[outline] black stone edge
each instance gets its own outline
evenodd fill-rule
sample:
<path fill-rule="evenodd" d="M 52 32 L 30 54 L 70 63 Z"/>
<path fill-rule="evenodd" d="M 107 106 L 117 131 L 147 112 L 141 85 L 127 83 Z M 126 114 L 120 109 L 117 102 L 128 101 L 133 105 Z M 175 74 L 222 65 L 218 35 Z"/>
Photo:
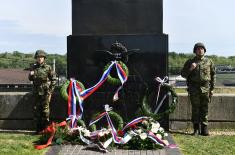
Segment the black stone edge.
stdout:
<path fill-rule="evenodd" d="M 168 155 L 182 155 L 182 154 L 179 149 L 179 147 L 175 142 L 171 134 L 169 132 L 168 135 L 166 138 L 168 140 L 169 144 L 173 144 L 177 146 L 176 148 L 171 148 L 165 147 L 165 149 Z"/>
<path fill-rule="evenodd" d="M 49 150 L 44 154 L 46 155 L 58 155 L 61 150 L 62 150 L 62 146 L 60 145 L 52 145 L 54 146 L 50 146 Z"/>

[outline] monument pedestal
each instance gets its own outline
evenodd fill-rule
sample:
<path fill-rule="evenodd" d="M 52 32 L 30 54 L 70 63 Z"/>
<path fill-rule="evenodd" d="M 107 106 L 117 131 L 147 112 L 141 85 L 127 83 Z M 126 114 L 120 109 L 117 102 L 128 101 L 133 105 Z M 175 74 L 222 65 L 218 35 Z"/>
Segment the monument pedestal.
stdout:
<path fill-rule="evenodd" d="M 155 103 L 157 94 L 157 89 L 158 83 L 154 80 L 157 75 L 162 78 L 167 75 L 168 61 L 168 36 L 162 33 L 162 0 L 101 0 L 72 0 L 72 35 L 67 37 L 68 53 L 67 51 L 68 67 L 68 78 L 72 77 L 80 81 L 88 88 L 96 84 L 102 76 L 104 67 L 108 63 L 108 59 L 104 52 L 99 50 L 110 50 L 110 46 L 117 41 L 123 44 L 128 49 L 139 49 L 139 52 L 130 55 L 127 63 L 126 64 L 129 70 L 129 78 L 120 93 L 120 99 L 117 103 L 113 103 L 112 100 L 114 93 L 118 86 L 110 86 L 107 82 L 86 100 L 84 104 L 84 118 L 89 120 L 93 113 L 101 112 L 103 109 L 103 105 L 108 104 L 113 107 L 114 111 L 118 112 L 124 119 L 124 121 L 128 121 L 137 117 L 137 112 L 143 99 L 143 96 L 147 95 L 149 99 L 149 103 L 152 108 L 156 107 Z M 161 125 L 168 130 L 168 117 L 165 117 Z M 162 110 L 167 109 L 168 105 L 167 103 L 160 109 Z"/>

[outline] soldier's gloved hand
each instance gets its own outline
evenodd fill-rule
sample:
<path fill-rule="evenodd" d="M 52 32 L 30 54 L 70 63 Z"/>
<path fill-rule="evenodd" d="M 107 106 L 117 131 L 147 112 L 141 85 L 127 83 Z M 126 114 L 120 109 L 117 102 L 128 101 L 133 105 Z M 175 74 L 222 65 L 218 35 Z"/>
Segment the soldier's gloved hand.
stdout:
<path fill-rule="evenodd" d="M 197 66 L 197 63 L 192 63 L 190 67 L 190 71 L 194 70 Z"/>
<path fill-rule="evenodd" d="M 30 75 L 34 75 L 34 71 L 30 71 Z"/>
<path fill-rule="evenodd" d="M 209 96 L 212 97 L 213 95 L 213 91 L 210 91 Z"/>

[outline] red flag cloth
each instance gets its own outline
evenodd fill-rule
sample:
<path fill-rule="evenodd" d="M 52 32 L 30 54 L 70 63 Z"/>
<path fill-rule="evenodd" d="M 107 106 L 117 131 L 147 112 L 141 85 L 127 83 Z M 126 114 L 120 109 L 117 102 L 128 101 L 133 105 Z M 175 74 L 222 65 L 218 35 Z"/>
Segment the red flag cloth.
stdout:
<path fill-rule="evenodd" d="M 46 128 L 39 133 L 41 134 L 45 134 L 49 133 L 50 135 L 50 136 L 46 144 L 40 145 L 35 145 L 34 147 L 39 150 L 43 149 L 49 146 L 50 145 L 51 145 L 53 139 L 56 131 L 56 127 L 66 126 L 64 125 L 66 125 L 66 121 L 64 121 L 58 124 L 53 122 Z"/>

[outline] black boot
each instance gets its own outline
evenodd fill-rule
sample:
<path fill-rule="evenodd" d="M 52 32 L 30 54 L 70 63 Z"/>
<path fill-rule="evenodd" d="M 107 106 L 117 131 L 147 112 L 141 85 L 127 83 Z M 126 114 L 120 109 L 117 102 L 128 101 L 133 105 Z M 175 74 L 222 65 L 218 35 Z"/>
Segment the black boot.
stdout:
<path fill-rule="evenodd" d="M 199 128 L 199 124 L 198 123 L 194 123 L 193 126 L 194 131 L 192 135 L 194 135 L 195 136 L 200 134 Z"/>
<path fill-rule="evenodd" d="M 209 136 L 208 128 L 207 125 L 203 124 L 201 126 L 201 135 L 205 136 Z"/>

